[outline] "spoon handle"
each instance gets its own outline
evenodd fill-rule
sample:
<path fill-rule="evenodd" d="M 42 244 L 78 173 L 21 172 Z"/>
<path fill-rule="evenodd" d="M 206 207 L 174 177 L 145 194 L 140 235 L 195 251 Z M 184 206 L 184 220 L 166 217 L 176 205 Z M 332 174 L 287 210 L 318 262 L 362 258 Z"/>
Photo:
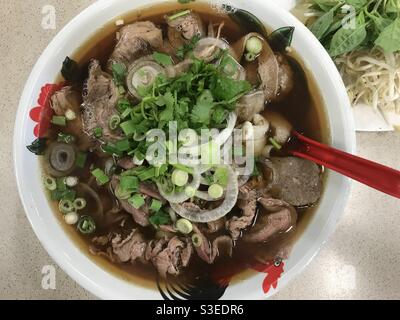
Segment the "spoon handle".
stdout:
<path fill-rule="evenodd" d="M 297 132 L 293 132 L 294 136 L 298 139 L 299 143 L 295 150 L 289 151 L 295 156 L 310 160 L 342 174 L 364 184 L 390 195 L 395 197 L 400 198 L 400 171 L 388 167 L 350 154 L 315 141 L 302 135 Z"/>

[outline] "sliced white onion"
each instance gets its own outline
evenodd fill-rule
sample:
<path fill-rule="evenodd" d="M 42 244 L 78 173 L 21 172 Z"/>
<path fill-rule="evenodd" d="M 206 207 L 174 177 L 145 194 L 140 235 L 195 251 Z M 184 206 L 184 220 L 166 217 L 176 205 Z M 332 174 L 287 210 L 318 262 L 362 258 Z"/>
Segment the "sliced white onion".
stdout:
<path fill-rule="evenodd" d="M 221 39 L 209 37 L 208 38 L 204 38 L 199 41 L 193 51 L 194 57 L 198 59 L 204 60 L 206 62 L 210 62 L 218 57 L 218 54 L 220 50 L 229 50 L 230 48 L 229 44 L 225 41 Z"/>
<path fill-rule="evenodd" d="M 221 147 L 228 141 L 231 136 L 236 125 L 237 120 L 237 116 L 236 113 L 232 112 L 229 115 L 228 120 L 227 127 L 221 131 L 218 135 L 213 141 L 217 146 Z M 184 154 L 188 154 L 192 156 L 197 157 L 201 155 L 201 149 L 202 145 L 194 145 L 196 146 L 185 147 L 181 147 L 179 151 L 183 153 Z"/>
<path fill-rule="evenodd" d="M 171 194 L 164 191 L 161 183 L 157 182 L 157 186 L 160 193 L 171 205 L 175 203 L 181 203 L 186 201 L 191 198 L 189 197 L 185 191 L 180 192 Z M 198 189 L 200 185 L 201 175 L 197 170 L 195 170 L 192 176 L 192 182 L 186 186 L 192 188 L 193 188 L 197 190 Z"/>
<path fill-rule="evenodd" d="M 214 209 L 210 210 L 201 210 L 189 209 L 184 207 L 180 204 L 176 203 L 171 203 L 171 206 L 176 213 L 182 217 L 187 219 L 192 222 L 202 223 L 206 223 L 218 220 L 228 214 L 232 210 L 236 203 L 238 197 L 238 193 L 239 189 L 237 176 L 232 167 L 225 165 L 222 166 L 228 170 L 228 186 L 226 192 L 226 196 L 222 204 L 218 207 Z"/>

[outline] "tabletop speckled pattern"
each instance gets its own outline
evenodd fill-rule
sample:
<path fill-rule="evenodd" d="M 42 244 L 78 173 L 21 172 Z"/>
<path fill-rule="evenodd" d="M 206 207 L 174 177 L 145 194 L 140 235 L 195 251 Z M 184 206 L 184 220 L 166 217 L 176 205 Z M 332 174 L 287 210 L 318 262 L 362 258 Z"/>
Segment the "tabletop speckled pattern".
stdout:
<path fill-rule="evenodd" d="M 41 270 L 44 265 L 55 265 L 37 239 L 25 215 L 17 192 L 12 163 L 12 141 L 15 112 L 25 82 L 35 62 L 42 51 L 65 23 L 94 1 L 90 0 L 63 1 L 59 0 L 0 0 L 0 9 L 2 13 L 0 49 L 2 72 L 0 79 L 0 204 L 0 298 L 7 299 L 94 299 L 95 297 L 83 289 L 57 267 L 56 290 L 44 290 L 41 286 L 42 277 Z M 400 201 L 355 183 L 344 215 L 335 232 L 312 262 L 297 278 L 275 295 L 273 299 L 400 299 Z M 400 170 L 400 133 L 358 133 L 358 151 L 360 155 Z M 43 30 L 41 26 L 42 7 L 46 5 L 54 5 L 57 15 L 57 30 Z"/>

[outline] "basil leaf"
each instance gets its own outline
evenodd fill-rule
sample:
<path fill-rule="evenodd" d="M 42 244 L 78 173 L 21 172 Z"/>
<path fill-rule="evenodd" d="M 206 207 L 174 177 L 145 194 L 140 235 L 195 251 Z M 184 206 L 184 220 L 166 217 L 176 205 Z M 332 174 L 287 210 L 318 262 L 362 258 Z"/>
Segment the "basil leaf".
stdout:
<path fill-rule="evenodd" d="M 366 4 L 367 6 L 368 0 L 345 0 L 346 4 L 347 4 L 356 8 L 357 9 L 363 8 Z"/>
<path fill-rule="evenodd" d="M 27 148 L 28 150 L 36 155 L 43 155 L 45 151 L 46 147 L 46 143 L 47 139 L 45 138 L 39 138 L 34 141 L 33 141 L 31 145 L 27 146 Z"/>
<path fill-rule="evenodd" d="M 326 33 L 334 22 L 334 14 L 338 7 L 339 6 L 336 6 L 330 10 L 326 13 L 320 17 L 311 25 L 310 29 L 312 33 L 316 36 L 318 40 L 321 40 Z"/>
<path fill-rule="evenodd" d="M 386 13 L 397 13 L 397 15 L 400 11 L 400 1 L 398 0 L 389 0 L 386 4 L 385 9 Z"/>
<path fill-rule="evenodd" d="M 358 48 L 363 42 L 366 39 L 367 35 L 365 19 L 363 12 L 361 12 L 357 18 L 357 24 L 355 29 L 350 28 L 346 29 L 342 28 L 337 31 L 332 38 L 331 44 L 330 45 L 329 54 L 333 57 L 350 52 Z"/>
<path fill-rule="evenodd" d="M 400 17 L 397 18 L 397 19 L 383 30 L 379 36 L 375 41 L 375 45 L 376 45 L 382 48 L 385 52 L 390 53 L 395 52 L 400 50 Z"/>
<path fill-rule="evenodd" d="M 82 78 L 83 73 L 77 62 L 67 56 L 64 61 L 62 65 L 62 68 L 61 73 L 65 80 L 69 81 L 73 83 L 79 82 Z"/>
<path fill-rule="evenodd" d="M 278 51 L 283 51 L 288 47 L 290 47 L 292 42 L 293 36 L 295 29 L 294 27 L 283 27 L 278 29 L 271 33 L 271 34 L 268 38 L 268 42 L 273 50 Z"/>
<path fill-rule="evenodd" d="M 338 1 L 326 0 L 314 0 L 314 4 L 311 7 L 311 9 L 319 11 L 327 12 L 337 5 Z"/>

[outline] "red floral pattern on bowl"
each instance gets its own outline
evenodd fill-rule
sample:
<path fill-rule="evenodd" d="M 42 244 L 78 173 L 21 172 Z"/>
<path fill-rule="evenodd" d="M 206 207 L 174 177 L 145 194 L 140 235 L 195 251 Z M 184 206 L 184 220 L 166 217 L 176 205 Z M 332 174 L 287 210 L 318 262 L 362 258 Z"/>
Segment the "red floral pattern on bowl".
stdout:
<path fill-rule="evenodd" d="M 53 111 L 51 107 L 50 99 L 53 94 L 61 89 L 65 84 L 47 84 L 42 87 L 38 100 L 38 106 L 37 106 L 30 110 L 29 116 L 34 122 L 38 122 L 34 129 L 34 135 L 38 138 L 42 138 L 46 136 L 50 127 L 51 121 L 53 115 Z"/>

